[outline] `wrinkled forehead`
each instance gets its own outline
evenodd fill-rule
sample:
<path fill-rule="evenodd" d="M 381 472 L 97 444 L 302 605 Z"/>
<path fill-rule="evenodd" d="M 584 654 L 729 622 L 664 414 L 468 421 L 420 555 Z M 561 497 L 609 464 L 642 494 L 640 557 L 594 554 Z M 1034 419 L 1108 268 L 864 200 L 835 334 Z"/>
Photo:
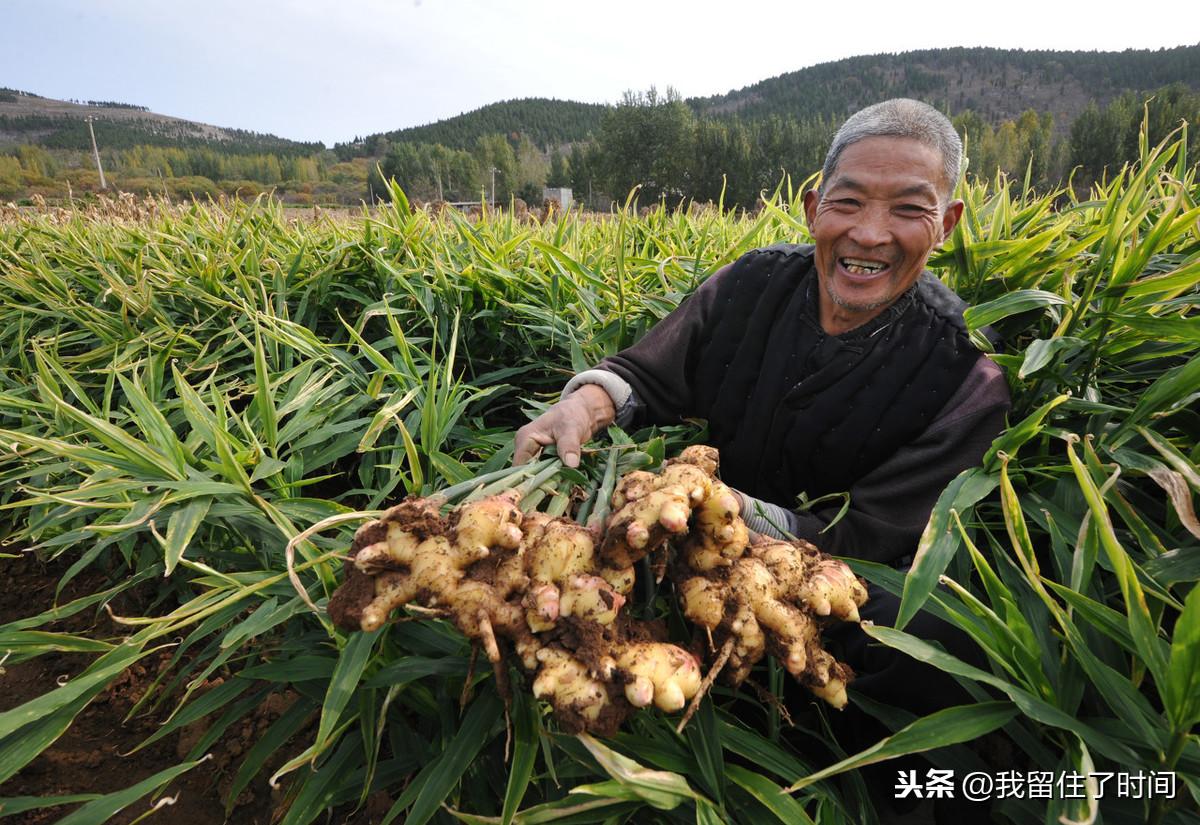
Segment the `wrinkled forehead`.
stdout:
<path fill-rule="evenodd" d="M 848 144 L 841 151 L 828 177 L 822 180 L 820 188 L 823 193 L 834 188 L 864 192 L 868 189 L 885 189 L 889 195 L 900 197 L 913 196 L 929 196 L 938 201 L 948 196 L 950 187 L 946 185 L 944 159 L 937 148 L 914 138 L 897 136 L 868 136 Z"/>

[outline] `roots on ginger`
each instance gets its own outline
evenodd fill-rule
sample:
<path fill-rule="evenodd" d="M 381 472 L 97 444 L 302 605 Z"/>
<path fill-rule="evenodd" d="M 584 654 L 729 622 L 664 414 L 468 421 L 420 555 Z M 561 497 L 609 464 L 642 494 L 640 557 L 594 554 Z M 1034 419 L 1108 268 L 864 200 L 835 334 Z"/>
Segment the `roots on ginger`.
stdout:
<path fill-rule="evenodd" d="M 845 564 L 820 553 L 814 546 L 804 541 L 786 542 L 757 537 L 753 541 L 740 517 L 738 497 L 716 478 L 717 450 L 704 446 L 688 447 L 657 476 L 647 473 L 630 474 L 618 485 L 603 547 L 607 560 L 634 560 L 663 547 L 676 536 L 678 549 L 670 569 L 686 618 L 703 629 L 717 650 L 733 640 L 723 679 L 739 685 L 768 651 L 777 656 L 791 674 L 818 696 L 839 709 L 846 704 L 845 686 L 854 674 L 848 666 L 838 662 L 821 646 L 819 616 L 858 622 L 857 608 L 867 600 L 866 588 Z"/>
<path fill-rule="evenodd" d="M 565 729 L 611 735 L 634 708 L 653 705 L 667 712 L 681 710 L 702 688 L 699 661 L 689 652 L 659 640 L 650 624 L 633 620 L 622 610 L 634 585 L 634 563 L 652 552 L 670 572 L 685 615 L 729 661 L 720 677 L 738 685 L 767 652 L 777 655 L 791 674 L 830 704 L 841 708 L 852 671 L 823 650 L 818 629 L 823 617 L 856 622 L 867 591 L 847 567 L 804 542 L 783 542 L 751 537 L 740 517 L 738 497 L 717 479 L 717 451 L 708 447 L 690 447 L 658 473 L 632 472 L 618 481 L 604 535 L 565 519 L 519 510 L 516 491 L 461 505 L 444 519 L 432 499 L 408 499 L 357 531 L 345 569 L 346 579 L 329 600 L 329 615 L 340 628 L 370 630 L 383 626 L 394 609 L 405 604 L 438 610 L 483 649 L 500 676 L 504 656 L 509 649 L 532 677 L 533 694 L 549 702 Z M 676 549 L 668 566 L 667 544 Z"/>
<path fill-rule="evenodd" d="M 678 710 L 697 692 L 701 679 L 698 662 L 688 651 L 650 638 L 652 634 L 620 613 L 635 580 L 632 568 L 601 564 L 595 549 L 596 533 L 576 523 L 535 512 L 522 515 L 514 492 L 463 505 L 444 520 L 431 500 L 408 499 L 358 530 L 345 568 L 346 582 L 334 592 L 328 607 L 333 622 L 341 628 L 370 631 L 382 626 L 394 608 L 409 604 L 441 610 L 468 637 L 480 645 L 499 674 L 506 646 L 511 648 L 526 671 L 534 675 L 533 693 L 550 702 L 565 728 L 611 735 L 632 709 L 653 704 L 665 710 Z"/>

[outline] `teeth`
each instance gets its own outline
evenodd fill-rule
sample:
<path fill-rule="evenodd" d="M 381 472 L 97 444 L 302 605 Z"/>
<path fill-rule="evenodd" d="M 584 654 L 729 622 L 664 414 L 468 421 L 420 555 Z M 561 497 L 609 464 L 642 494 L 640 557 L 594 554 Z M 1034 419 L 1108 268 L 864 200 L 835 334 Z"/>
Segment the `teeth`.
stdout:
<path fill-rule="evenodd" d="M 850 258 L 842 258 L 841 261 L 844 267 L 853 274 L 868 274 L 880 271 L 887 266 L 879 262 Z"/>

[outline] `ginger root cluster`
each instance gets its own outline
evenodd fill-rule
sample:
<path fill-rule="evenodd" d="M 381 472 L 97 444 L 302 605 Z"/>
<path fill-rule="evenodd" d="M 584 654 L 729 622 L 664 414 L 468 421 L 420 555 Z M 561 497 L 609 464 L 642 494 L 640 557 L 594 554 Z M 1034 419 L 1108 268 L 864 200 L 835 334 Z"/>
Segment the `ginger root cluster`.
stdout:
<path fill-rule="evenodd" d="M 814 693 L 839 709 L 847 703 L 845 688 L 854 673 L 823 649 L 819 632 L 820 616 L 858 622 L 858 608 L 867 600 L 867 589 L 845 564 L 823 554 L 806 541 L 787 542 L 750 535 L 740 517 L 740 499 L 716 477 L 718 455 L 712 447 L 693 446 L 668 463 L 661 474 L 635 472 L 623 477 L 614 494 L 613 511 L 602 547 L 605 561 L 629 564 L 673 544 L 677 551 L 668 569 L 687 619 L 702 628 L 714 647 L 728 652 L 724 680 L 739 685 L 768 651 L 777 656 L 791 674 Z"/>
<path fill-rule="evenodd" d="M 716 478 L 717 452 L 710 447 L 690 447 L 658 474 L 640 471 L 623 476 L 614 492 L 611 512 L 603 532 L 536 512 L 522 513 L 515 491 L 467 503 L 443 518 L 434 499 L 408 499 L 357 530 L 345 568 L 346 580 L 329 601 L 329 615 L 343 629 L 374 630 L 386 622 L 393 609 L 408 604 L 440 612 L 486 652 L 503 684 L 503 657 L 509 648 L 531 678 L 535 695 L 550 702 L 564 728 L 611 735 L 634 708 L 654 705 L 665 711 L 679 710 L 701 690 L 700 664 L 694 653 L 664 642 L 652 623 L 633 620 L 623 608 L 634 585 L 634 564 L 649 553 L 658 553 L 675 584 L 686 617 L 705 631 L 702 635 L 726 654 L 725 680 L 739 684 L 767 651 L 776 654 L 794 676 L 836 707 L 844 705 L 849 668 L 837 662 L 821 647 L 817 615 L 855 621 L 867 591 L 845 565 L 819 553 L 811 544 L 752 539 L 740 517 L 738 497 Z M 665 564 L 668 545 L 675 549 L 673 562 Z"/>
<path fill-rule="evenodd" d="M 528 673 L 533 674 L 534 695 L 549 701 L 565 728 L 611 735 L 632 709 L 652 704 L 666 711 L 680 710 L 697 691 L 702 680 L 698 661 L 690 652 L 655 639 L 648 625 L 636 623 L 620 611 L 634 585 L 633 568 L 601 564 L 596 551 L 596 532 L 573 522 L 536 512 L 521 513 L 515 492 L 464 504 L 444 519 L 429 499 L 409 499 L 357 530 L 346 567 L 346 580 L 329 601 L 329 615 L 340 628 L 371 631 L 381 626 L 395 607 L 411 604 L 440 611 L 467 636 L 482 647 L 503 682 L 503 639 Z"/>

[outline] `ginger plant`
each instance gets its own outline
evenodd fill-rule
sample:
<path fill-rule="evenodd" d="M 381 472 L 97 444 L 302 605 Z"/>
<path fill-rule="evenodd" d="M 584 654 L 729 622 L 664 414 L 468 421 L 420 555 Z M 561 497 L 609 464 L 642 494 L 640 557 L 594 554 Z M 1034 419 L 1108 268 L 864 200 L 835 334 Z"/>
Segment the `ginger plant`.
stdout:
<path fill-rule="evenodd" d="M 792 675 L 835 707 L 844 706 L 851 671 L 822 649 L 819 632 L 821 616 L 856 622 L 866 589 L 845 565 L 819 553 L 811 544 L 753 538 L 740 518 L 738 497 L 716 477 L 718 456 L 712 447 L 689 447 L 658 474 L 635 470 L 618 481 L 604 530 L 520 508 L 516 489 L 461 505 L 443 518 L 439 499 L 408 499 L 357 530 L 345 568 L 346 580 L 334 593 L 327 608 L 334 623 L 345 629 L 377 630 L 396 608 L 406 605 L 442 614 L 484 651 L 495 670 L 501 691 L 508 690 L 503 657 L 509 649 L 531 678 L 534 695 L 550 703 L 565 729 L 611 735 L 633 709 L 653 705 L 669 713 L 696 702 L 723 666 L 725 680 L 739 685 L 768 651 L 778 656 Z M 703 683 L 696 655 L 662 640 L 653 623 L 632 619 L 625 607 L 634 585 L 634 563 L 653 553 L 659 570 L 669 571 L 686 618 L 702 629 L 718 662 Z"/>

